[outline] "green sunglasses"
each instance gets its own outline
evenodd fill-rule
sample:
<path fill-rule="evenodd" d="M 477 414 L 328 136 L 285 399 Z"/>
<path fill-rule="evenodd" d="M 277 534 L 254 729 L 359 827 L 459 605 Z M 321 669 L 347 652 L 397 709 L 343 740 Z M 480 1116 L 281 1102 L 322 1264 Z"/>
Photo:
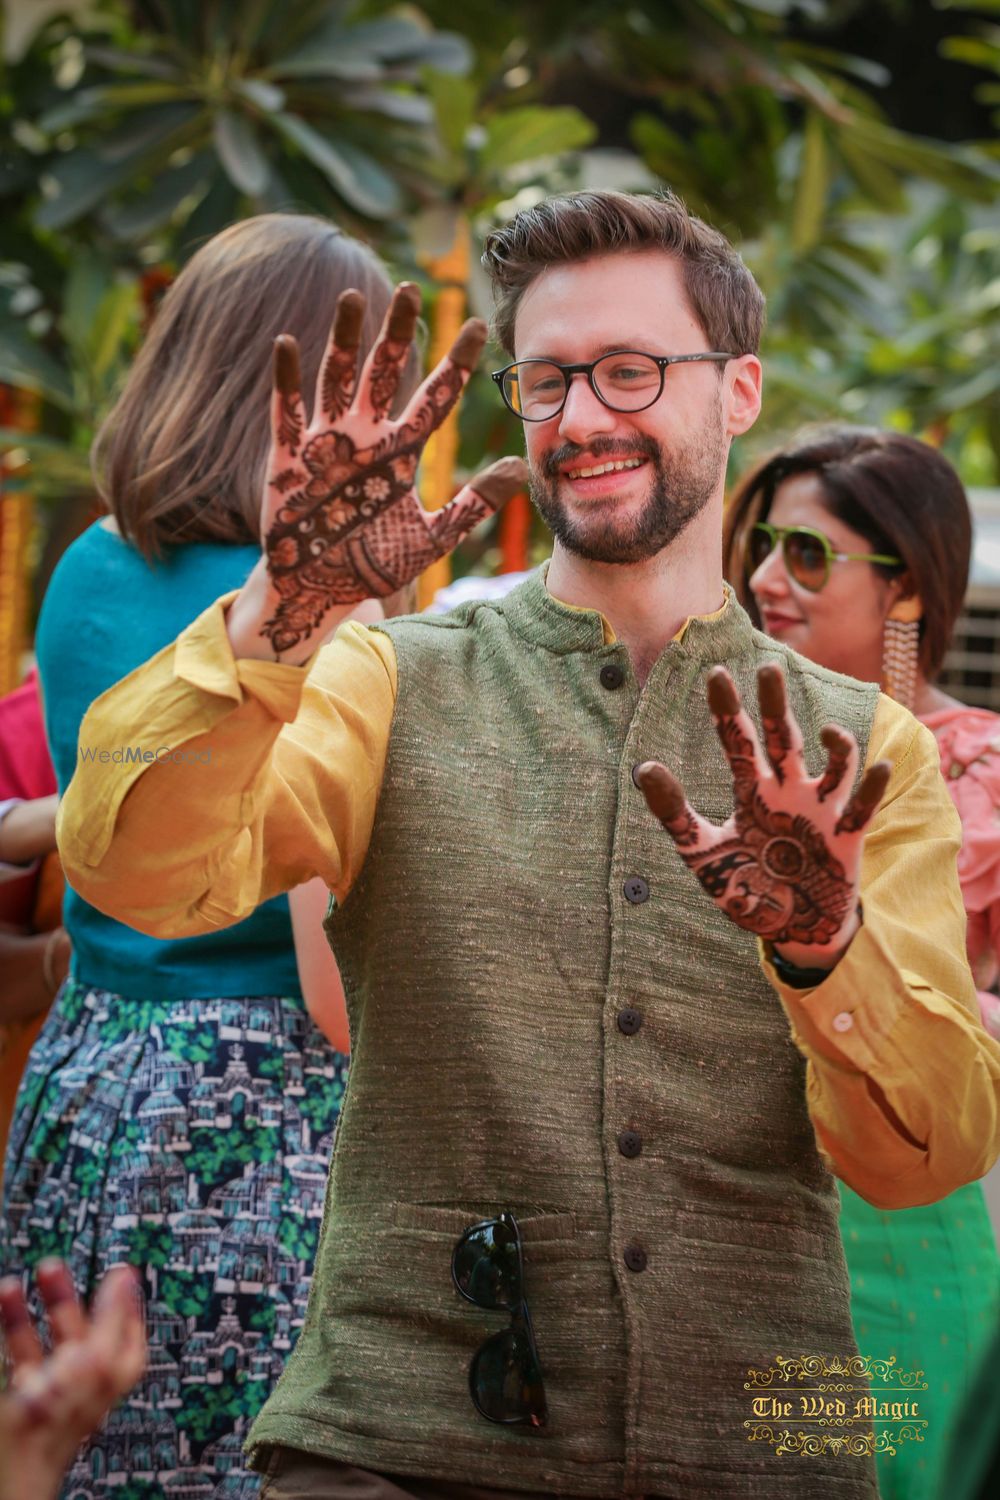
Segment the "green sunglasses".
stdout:
<path fill-rule="evenodd" d="M 748 574 L 755 572 L 780 543 L 785 566 L 791 579 L 809 592 L 820 592 L 829 580 L 832 564 L 837 561 L 857 560 L 886 565 L 902 565 L 902 558 L 883 554 L 852 554 L 835 551 L 828 537 L 820 531 L 807 526 L 778 527 L 759 520 L 753 526 L 746 548 Z"/>

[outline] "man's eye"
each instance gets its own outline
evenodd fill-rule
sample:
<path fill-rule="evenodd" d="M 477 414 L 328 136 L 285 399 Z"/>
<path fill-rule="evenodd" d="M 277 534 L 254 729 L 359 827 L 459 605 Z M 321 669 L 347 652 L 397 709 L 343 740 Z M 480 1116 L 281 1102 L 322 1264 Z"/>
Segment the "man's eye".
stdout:
<path fill-rule="evenodd" d="M 534 378 L 527 382 L 521 381 L 526 393 L 536 397 L 548 394 L 555 394 L 560 392 L 562 388 L 562 378 L 557 375 L 547 375 Z"/>
<path fill-rule="evenodd" d="M 658 378 L 658 372 L 655 367 L 644 365 L 623 363 L 614 365 L 610 369 L 601 372 L 602 378 L 608 380 L 612 383 L 619 386 L 640 384 Z"/>

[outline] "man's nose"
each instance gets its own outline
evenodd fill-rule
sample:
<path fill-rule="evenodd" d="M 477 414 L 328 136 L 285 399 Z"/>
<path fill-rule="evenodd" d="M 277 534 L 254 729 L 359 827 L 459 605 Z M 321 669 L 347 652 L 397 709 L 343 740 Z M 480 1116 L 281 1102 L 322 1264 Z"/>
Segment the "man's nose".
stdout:
<path fill-rule="evenodd" d="M 584 447 L 587 440 L 592 435 L 609 433 L 614 430 L 616 423 L 616 414 L 604 405 L 595 394 L 586 376 L 579 372 L 570 378 L 565 404 L 559 418 L 559 433 L 561 437 Z"/>

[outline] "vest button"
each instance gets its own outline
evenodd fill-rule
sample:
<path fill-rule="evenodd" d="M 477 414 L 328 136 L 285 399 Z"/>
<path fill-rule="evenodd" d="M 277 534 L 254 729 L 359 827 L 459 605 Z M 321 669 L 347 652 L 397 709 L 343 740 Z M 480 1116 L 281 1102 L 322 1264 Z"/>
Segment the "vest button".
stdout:
<path fill-rule="evenodd" d="M 640 1028 L 642 1024 L 642 1014 L 633 1008 L 623 1008 L 617 1014 L 617 1025 L 620 1032 L 628 1036 L 634 1035 Z"/>
<path fill-rule="evenodd" d="M 626 1267 L 632 1272 L 643 1272 L 647 1266 L 647 1256 L 644 1250 L 639 1246 L 631 1245 L 625 1248 L 623 1257 Z"/>
<path fill-rule="evenodd" d="M 616 663 L 611 662 L 604 665 L 600 671 L 600 682 L 605 689 L 612 691 L 620 688 L 624 680 L 624 670 Z"/>
<path fill-rule="evenodd" d="M 626 879 L 623 885 L 623 891 L 627 900 L 633 904 L 641 904 L 647 901 L 650 895 L 650 888 L 646 880 L 638 876 L 633 876 Z"/>
<path fill-rule="evenodd" d="M 642 1150 L 642 1138 L 637 1132 L 630 1130 L 624 1130 L 618 1135 L 617 1142 L 620 1153 L 627 1158 L 634 1158 L 640 1155 Z"/>

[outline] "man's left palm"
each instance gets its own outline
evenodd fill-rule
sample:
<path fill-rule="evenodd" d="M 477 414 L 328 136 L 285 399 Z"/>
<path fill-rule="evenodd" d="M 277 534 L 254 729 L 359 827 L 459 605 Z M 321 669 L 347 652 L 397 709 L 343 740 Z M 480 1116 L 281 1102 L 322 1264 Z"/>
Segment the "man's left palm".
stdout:
<path fill-rule="evenodd" d="M 676 843 L 680 855 L 718 906 L 739 926 L 777 945 L 807 949 L 809 961 L 819 966 L 834 961 L 856 930 L 860 857 L 865 828 L 883 796 L 891 768 L 884 760 L 870 767 L 852 796 L 859 751 L 851 734 L 831 724 L 820 733 L 829 758 L 822 776 L 810 778 L 805 771 L 802 734 L 787 705 L 782 670 L 774 664 L 762 667 L 757 675 L 766 755 L 727 671 L 719 666 L 708 677 L 708 699 L 724 751 L 734 776 L 734 813 L 720 828 L 692 810 L 677 779 L 661 764 L 647 761 L 635 774 L 649 806 Z"/>

